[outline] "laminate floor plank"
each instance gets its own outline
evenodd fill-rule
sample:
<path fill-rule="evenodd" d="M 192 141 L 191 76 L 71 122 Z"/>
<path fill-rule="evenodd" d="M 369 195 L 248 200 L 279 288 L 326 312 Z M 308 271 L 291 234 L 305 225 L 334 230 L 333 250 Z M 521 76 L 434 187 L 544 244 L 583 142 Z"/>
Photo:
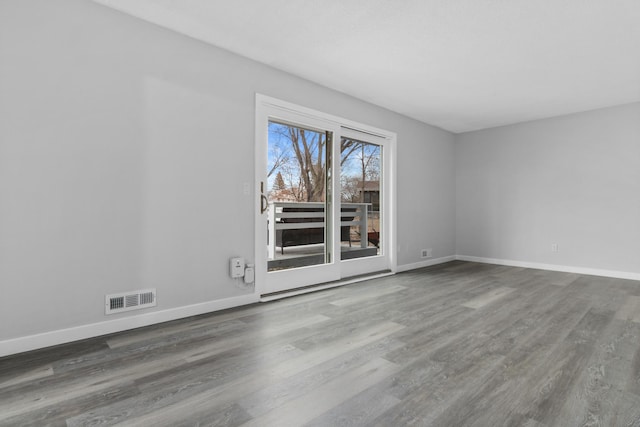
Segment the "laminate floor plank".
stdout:
<path fill-rule="evenodd" d="M 9 356 L 0 359 L 0 384 L 10 379 L 18 377 L 28 372 L 32 372 L 43 367 L 52 366 L 68 359 L 82 357 L 89 354 L 100 353 L 104 357 L 106 353 L 105 351 L 108 347 L 104 337 L 76 342 Z"/>
<path fill-rule="evenodd" d="M 635 408 L 620 406 L 621 402 L 630 402 L 626 395 L 630 372 L 634 355 L 640 345 L 640 325 L 630 322 L 621 321 L 614 319 L 606 330 L 599 337 L 592 355 L 585 368 L 580 370 L 575 386 L 575 391 L 568 396 L 560 413 L 554 422 L 558 425 L 570 425 L 577 420 L 582 425 L 628 425 L 617 423 L 621 420 L 629 421 L 619 417 L 624 413 L 640 418 L 640 407 Z"/>
<path fill-rule="evenodd" d="M 182 418 L 173 413 L 171 415 L 171 420 L 175 420 L 172 426 L 179 427 L 191 427 L 195 426 L 218 427 L 230 427 L 239 426 L 249 421 L 251 417 L 245 410 L 235 403 L 224 405 L 212 405 L 210 403 L 203 405 L 203 409 L 197 410 L 192 410 Z M 145 420 L 139 422 L 135 421 L 130 424 L 134 426 L 146 427 L 151 425 Z M 167 418 L 160 420 L 159 425 L 167 421 Z"/>
<path fill-rule="evenodd" d="M 633 322 L 640 323 L 640 296 L 629 296 L 624 303 L 616 313 L 616 318 L 622 320 L 628 320 Z"/>
<path fill-rule="evenodd" d="M 576 341 L 575 335 L 586 332 L 590 327 L 603 327 L 607 317 L 588 310 L 582 317 L 571 334 L 563 339 L 546 341 L 553 347 L 550 353 L 544 352 L 545 358 L 528 359 L 533 365 L 526 372 L 522 372 L 515 379 L 519 387 L 508 387 L 509 381 L 504 380 L 513 376 L 501 369 L 496 371 L 498 382 L 490 380 L 477 390 L 469 391 L 447 409 L 440 418 L 435 420 L 433 424 L 437 426 L 466 424 L 479 426 L 486 425 L 499 425 L 510 422 L 523 415 L 542 424 L 549 424 L 557 418 L 561 407 L 570 392 L 579 372 L 584 366 L 589 357 L 589 352 L 594 343 L 581 338 L 578 346 L 574 345 Z M 518 367 L 517 358 L 523 352 L 518 352 L 513 360 L 507 355 L 504 366 L 512 370 Z M 493 411 L 488 408 L 498 409 Z"/>
<path fill-rule="evenodd" d="M 405 286 L 399 285 L 395 285 L 391 284 L 386 286 L 382 289 L 378 289 L 374 292 L 368 291 L 364 288 L 362 293 L 357 295 L 349 296 L 336 300 L 331 301 L 330 304 L 338 306 L 347 306 L 359 304 L 365 301 L 373 299 L 377 299 L 392 294 L 390 295 L 396 294 L 400 291 L 407 289 Z"/>
<path fill-rule="evenodd" d="M 565 286 L 569 285 L 578 279 L 579 279 L 580 275 L 573 273 L 569 273 L 553 272 L 551 273 L 555 273 L 548 276 L 549 283 L 554 285 L 561 286 Z"/>
<path fill-rule="evenodd" d="M 510 424 L 524 416 L 532 399 L 527 393 L 534 387 L 530 384 L 538 381 L 547 371 L 546 357 L 567 339 L 568 334 L 567 327 L 577 325 L 589 310 L 580 300 L 574 300 L 570 305 L 561 308 L 557 305 L 539 314 L 532 327 L 523 333 L 506 355 L 502 366 L 498 369 L 494 373 L 482 387 L 469 391 L 448 409 L 449 417 L 440 420 L 439 425 L 468 418 L 474 421 L 464 423 L 476 426 Z M 489 406 L 496 410 L 488 411 Z M 526 415 L 527 420 L 534 419 Z"/>
<path fill-rule="evenodd" d="M 221 404 L 217 402 L 206 401 L 200 401 L 198 406 L 194 404 L 187 407 L 181 405 L 177 407 L 172 406 L 170 411 L 163 410 L 148 414 L 148 416 L 127 420 L 126 425 L 133 427 L 147 427 L 157 425 L 185 426 L 239 426 L 251 421 L 252 417 L 242 408 L 237 403 L 227 403 Z"/>
<path fill-rule="evenodd" d="M 491 374 L 486 376 L 484 382 L 479 386 L 464 390 L 451 405 L 432 421 L 432 425 L 438 426 L 455 425 L 508 425 L 525 418 L 522 410 L 519 411 L 516 405 L 518 395 L 522 395 L 521 383 L 514 387 L 513 380 L 520 382 L 527 372 L 522 372 L 522 367 L 526 367 L 530 370 L 539 366 L 538 358 L 531 358 L 531 352 L 535 353 L 535 348 L 520 348 L 533 338 L 538 343 L 537 350 L 544 348 L 540 344 L 545 343 L 549 347 L 562 340 L 562 331 L 558 335 L 553 333 L 553 323 L 538 323 L 536 328 L 522 334 L 521 339 L 508 346 L 492 343 L 485 347 L 474 349 L 470 356 L 464 356 L 458 361 L 454 360 L 454 367 L 467 365 L 490 356 L 494 357 L 500 354 L 505 354 L 504 349 L 512 349 L 507 351 L 502 362 Z M 546 330 L 546 334 L 537 340 L 531 335 L 539 329 Z M 443 362 L 450 363 L 449 352 L 441 352 L 439 356 Z M 509 334 L 500 334 L 505 338 L 509 339 Z M 501 350 L 495 353 L 495 348 Z M 577 312 L 582 315 L 582 310 Z M 452 357 L 456 357 L 454 352 Z"/>
<path fill-rule="evenodd" d="M 492 290 L 473 299 L 462 304 L 463 306 L 476 309 L 492 303 L 499 300 L 506 295 L 514 290 L 514 288 L 504 287 L 493 288 Z"/>
<path fill-rule="evenodd" d="M 369 300 L 356 306 L 338 307 L 323 310 L 323 313 L 340 321 L 356 318 L 365 318 L 373 316 L 404 324 L 408 326 L 419 320 L 415 317 L 430 316 L 451 306 L 456 305 L 457 301 L 464 301 L 466 297 L 460 294 L 469 289 L 465 286 L 452 286 L 445 283 L 441 285 L 430 283 L 430 292 L 427 294 L 420 292 L 416 295 L 416 291 L 425 284 L 417 284 L 418 288 L 407 286 L 409 290 L 393 295 L 393 299 L 388 298 L 384 300 Z"/>
<path fill-rule="evenodd" d="M 47 425 L 56 426 L 67 426 L 68 419 L 90 410 L 98 405 L 111 406 L 140 394 L 139 391 L 132 382 L 124 382 L 114 387 L 101 390 L 96 393 L 89 393 L 76 398 L 63 400 L 50 405 L 38 408 L 34 407 L 27 412 L 21 412 L 9 417 L 2 421 L 1 425 L 27 427 L 39 427 Z"/>
<path fill-rule="evenodd" d="M 272 371 L 283 377 L 288 377 L 294 375 L 318 364 L 320 364 L 358 348 L 372 343 L 387 337 L 404 328 L 404 326 L 391 322 L 385 322 L 385 323 L 362 328 L 347 334 L 342 333 L 338 334 L 334 340 L 324 342 L 304 349 L 304 353 L 293 361 L 288 363 L 283 363 L 276 365 L 271 368 Z M 300 348 L 299 344 L 294 343 L 295 348 Z"/>
<path fill-rule="evenodd" d="M 466 390 L 480 387 L 502 362 L 503 356 L 492 356 L 470 363 L 470 359 L 466 359 L 461 363 L 455 364 L 439 371 L 435 370 L 425 373 L 420 384 L 416 384 L 409 393 L 402 398 L 401 402 L 385 412 L 373 421 L 371 425 L 380 427 L 387 426 L 394 426 L 417 425 L 424 426 L 431 425 L 437 417 L 447 410 L 449 401 L 457 400 Z"/>
<path fill-rule="evenodd" d="M 640 348 L 638 348 L 633 358 L 631 366 L 631 371 L 628 377 L 629 383 L 627 389 L 632 392 L 639 396 L 640 396 Z"/>
<path fill-rule="evenodd" d="M 300 426 L 305 424 L 344 401 L 360 393 L 391 375 L 400 367 L 382 358 L 374 358 L 369 361 L 349 371 L 344 375 L 319 386 L 312 391 L 302 395 L 242 425 L 247 427 L 254 426 L 258 427 L 277 426 Z"/>
<path fill-rule="evenodd" d="M 40 366 L 30 371 L 24 372 L 25 373 L 20 372 L 16 375 L 12 377 L 6 376 L 0 383 L 0 388 L 6 388 L 11 386 L 44 378 L 49 377 L 54 375 L 53 368 L 50 364 L 48 365 Z"/>
<path fill-rule="evenodd" d="M 436 322 L 425 322 L 421 325 L 417 325 L 399 333 L 398 338 L 406 342 L 406 346 L 388 355 L 389 360 L 399 363 L 410 363 L 415 357 L 438 352 L 442 358 L 451 358 L 454 353 L 466 354 L 471 351 L 473 342 L 480 346 L 490 343 L 491 338 L 488 334 L 496 335 L 508 328 L 516 331 L 518 336 L 523 336 L 520 330 L 524 321 L 522 317 L 514 318 L 513 314 L 517 313 L 521 316 L 530 312 L 536 301 L 540 304 L 540 299 L 544 302 L 553 305 L 558 301 L 543 286 L 526 290 L 531 298 L 522 298 L 512 295 L 507 295 L 503 310 L 476 310 L 462 306 L 457 307 L 457 313 L 453 308 L 447 317 L 432 319 Z M 452 330 L 451 324 L 458 326 Z"/>
<path fill-rule="evenodd" d="M 532 269 L 455 261 L 355 284 L 194 317 L 8 357 L 0 358 L 0 426 L 241 426 L 476 426 L 561 427 L 568 426 L 640 426 L 640 282 L 635 281 Z"/>
<path fill-rule="evenodd" d="M 490 374 L 486 372 L 480 385 L 462 390 L 455 396 L 456 400 L 450 402 L 448 408 L 438 406 L 438 400 L 430 403 L 443 413 L 438 420 L 430 419 L 436 411 L 422 415 L 422 419 L 431 421 L 423 425 L 500 425 L 510 419 L 523 420 L 525 416 L 513 410 L 514 397 L 521 395 L 526 374 L 534 369 L 545 354 L 567 335 L 566 324 L 575 325 L 586 312 L 580 301 L 573 300 L 573 306 L 564 306 L 565 310 L 559 311 L 559 303 L 546 308 L 538 316 L 539 322 L 531 328 L 529 334 L 519 334 L 520 342 L 514 343 L 515 347 Z M 449 353 L 441 349 L 437 350 L 441 364 L 452 363 L 450 370 L 466 369 L 471 370 L 475 368 L 477 361 L 484 361 L 489 354 L 496 358 L 497 354 L 489 349 L 496 345 L 488 344 L 485 355 L 476 351 L 470 358 L 463 353 Z M 423 391 L 426 397 L 429 393 L 428 389 L 439 391 L 442 387 L 438 384 Z M 482 402 L 483 399 L 490 399 L 491 403 L 487 405 Z M 555 296 L 544 292 L 551 301 Z M 554 311 L 561 312 L 561 316 L 553 316 Z M 422 398 L 428 402 L 431 398 Z M 443 376 L 448 379 L 449 374 Z M 451 394 L 450 399 L 455 398 Z M 483 407 L 488 406 L 490 410 Z"/>
<path fill-rule="evenodd" d="M 284 329 L 274 328 L 263 330 L 254 330 L 250 333 L 241 334 L 236 331 L 225 339 L 210 340 L 205 344 L 199 341 L 189 346 L 184 343 L 179 347 L 169 345 L 170 352 L 159 351 L 158 346 L 154 346 L 146 352 L 136 350 L 135 357 L 126 352 L 118 358 L 106 357 L 106 363 L 86 365 L 80 361 L 72 359 L 75 362 L 63 366 L 75 366 L 75 370 L 68 370 L 61 374 L 72 379 L 66 387 L 60 387 L 55 377 L 51 377 L 30 386 L 38 392 L 33 397 L 33 403 L 24 402 L 22 395 L 31 391 L 26 388 L 14 390 L 12 396 L 8 396 L 6 391 L 0 390 L 0 397 L 4 397 L 0 402 L 0 412 L 5 411 L 9 414 L 19 411 L 33 410 L 55 404 L 64 399 L 85 393 L 97 392 L 112 387 L 124 378 L 133 380 L 151 377 L 156 373 L 165 378 L 169 372 L 192 369 L 193 364 L 186 366 L 187 364 L 203 359 L 212 358 L 222 353 L 229 355 L 233 351 L 257 357 L 269 354 L 269 348 L 246 348 L 258 342 L 254 338 L 260 337 L 273 338 L 278 335 L 306 325 L 293 323 Z M 322 315 L 310 315 L 309 319 L 314 319 L 316 323 L 325 319 Z M 110 357 L 124 351 L 122 347 L 110 353 Z M 279 352 L 280 348 L 269 343 L 267 347 L 273 347 L 273 351 Z M 89 359 L 94 362 L 100 358 L 93 357 Z M 20 406 L 20 402 L 28 404 Z"/>
<path fill-rule="evenodd" d="M 344 427 L 351 426 L 370 426 L 374 420 L 386 411 L 400 403 L 400 399 L 386 393 L 382 387 L 377 386 L 373 386 L 349 399 L 305 424 L 305 427 L 315 427 L 338 426 Z"/>
<path fill-rule="evenodd" d="M 475 284 L 462 287 L 453 285 L 440 289 L 436 289 L 434 293 L 426 295 L 422 294 L 416 297 L 409 295 L 406 301 L 402 301 L 396 309 L 390 309 L 393 315 L 392 320 L 401 323 L 418 328 L 432 328 L 429 325 L 424 323 L 429 317 L 441 315 L 440 314 L 452 310 L 461 313 L 467 313 L 473 317 L 473 311 L 469 308 L 460 309 L 459 307 L 465 307 L 464 303 L 478 295 L 484 293 L 489 292 L 493 284 L 485 282 L 481 282 Z M 461 316 L 456 323 L 462 320 Z M 523 297 L 520 293 L 518 297 Z"/>
<path fill-rule="evenodd" d="M 196 329 L 184 334 L 172 335 L 171 339 L 167 337 L 155 340 L 139 339 L 122 346 L 117 346 L 109 352 L 98 351 L 82 355 L 70 357 L 53 363 L 54 372 L 61 375 L 67 372 L 72 372 L 76 375 L 81 374 L 90 374 L 94 371 L 107 371 L 111 369 L 119 369 L 124 364 L 130 363 L 134 364 L 143 363 L 150 359 L 158 359 L 162 354 L 168 358 L 178 358 L 181 353 L 187 354 L 191 351 L 200 350 L 203 346 L 207 346 L 229 337 L 237 337 L 245 326 L 243 322 L 235 321 L 221 322 L 202 330 Z"/>
<path fill-rule="evenodd" d="M 526 404 L 530 408 L 527 414 L 530 418 L 548 424 L 557 420 L 564 404 L 577 389 L 576 385 L 580 377 L 580 374 L 589 368 L 588 362 L 594 350 L 597 337 L 606 327 L 613 317 L 613 313 L 600 312 L 590 309 L 562 343 L 555 347 L 543 363 L 537 370 L 537 380 L 533 376 L 526 393 L 530 398 Z"/>
<path fill-rule="evenodd" d="M 174 324 L 165 328 L 157 328 L 153 330 L 147 331 L 143 329 L 137 329 L 131 332 L 116 335 L 106 341 L 110 348 L 113 349 L 133 344 L 139 344 L 143 342 L 164 341 L 170 341 L 170 337 L 176 336 L 181 337 L 185 335 L 192 335 L 198 331 L 208 331 L 214 325 L 225 324 L 238 324 L 241 322 L 235 321 L 223 320 L 217 319 L 213 322 L 211 318 L 195 318 L 189 322 L 182 322 Z"/>
<path fill-rule="evenodd" d="M 274 363 L 283 363 L 300 353 L 292 347 L 288 348 L 266 345 L 258 352 L 248 352 L 236 349 L 209 360 L 200 360 L 196 363 L 184 364 L 168 370 L 141 378 L 136 381 L 136 387 L 142 392 L 138 395 L 109 406 L 101 406 L 69 420 L 69 426 L 108 425 L 115 425 L 124 421 L 131 422 L 146 422 L 150 425 L 174 425 L 162 420 L 172 419 L 177 422 L 176 416 L 180 417 L 202 408 L 221 406 L 225 407 L 257 387 L 264 387 L 276 378 L 271 373 L 260 369 L 260 359 L 268 365 Z M 242 368 L 245 366 L 254 367 L 254 370 Z"/>
<path fill-rule="evenodd" d="M 296 398 L 300 395 L 310 392 L 321 385 L 345 375 L 351 370 L 362 365 L 372 358 L 380 357 L 391 349 L 399 347 L 401 343 L 390 338 L 383 339 L 332 358 L 303 370 L 292 374 L 288 370 L 283 376 L 282 371 L 271 372 L 279 376 L 280 381 L 273 382 L 267 386 L 246 394 L 238 401 L 252 416 L 258 416 L 266 413 Z"/>

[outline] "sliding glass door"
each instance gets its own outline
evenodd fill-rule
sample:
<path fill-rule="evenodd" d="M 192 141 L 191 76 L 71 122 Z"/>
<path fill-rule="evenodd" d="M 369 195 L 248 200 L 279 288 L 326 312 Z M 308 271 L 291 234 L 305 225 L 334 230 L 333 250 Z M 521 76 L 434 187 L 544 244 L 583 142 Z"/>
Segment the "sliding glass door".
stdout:
<path fill-rule="evenodd" d="M 315 129 L 299 124 L 295 125 L 270 119 L 268 123 L 268 154 L 266 172 L 267 179 L 266 202 L 268 206 L 268 271 L 272 272 L 301 267 L 331 263 L 333 251 L 331 225 L 331 215 L 327 215 L 331 206 L 332 168 L 330 164 L 332 135 L 330 131 Z"/>
<path fill-rule="evenodd" d="M 391 201 L 387 176 L 389 164 L 386 153 L 389 143 L 389 137 L 345 126 L 333 117 L 265 97 L 258 97 L 256 117 L 256 174 L 258 178 L 259 204 L 256 215 L 256 278 L 262 295 L 266 295 L 332 281 L 359 274 L 389 269 L 391 264 L 389 205 Z"/>
<path fill-rule="evenodd" d="M 340 145 L 340 191 L 341 213 L 341 260 L 346 260 L 381 255 L 382 226 L 382 185 L 382 146 L 368 142 L 343 136 Z"/>

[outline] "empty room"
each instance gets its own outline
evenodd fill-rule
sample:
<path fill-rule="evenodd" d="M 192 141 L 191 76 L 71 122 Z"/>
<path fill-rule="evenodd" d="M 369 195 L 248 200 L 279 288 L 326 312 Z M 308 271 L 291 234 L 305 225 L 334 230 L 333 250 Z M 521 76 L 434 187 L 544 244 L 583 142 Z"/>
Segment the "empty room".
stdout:
<path fill-rule="evenodd" d="M 472 0 L 346 1 L 0 0 L 0 426 L 506 426 L 640 426 L 640 3 L 636 0 Z"/>

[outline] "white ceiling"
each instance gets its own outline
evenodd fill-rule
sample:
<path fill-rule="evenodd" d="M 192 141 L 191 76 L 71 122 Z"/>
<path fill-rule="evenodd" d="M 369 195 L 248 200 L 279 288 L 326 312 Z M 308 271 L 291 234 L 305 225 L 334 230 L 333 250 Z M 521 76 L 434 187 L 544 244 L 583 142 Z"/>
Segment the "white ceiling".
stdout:
<path fill-rule="evenodd" d="M 419 120 L 453 132 L 463 132 L 604 107 L 640 101 L 640 0 L 232 0 L 94 0 L 127 13 Z"/>

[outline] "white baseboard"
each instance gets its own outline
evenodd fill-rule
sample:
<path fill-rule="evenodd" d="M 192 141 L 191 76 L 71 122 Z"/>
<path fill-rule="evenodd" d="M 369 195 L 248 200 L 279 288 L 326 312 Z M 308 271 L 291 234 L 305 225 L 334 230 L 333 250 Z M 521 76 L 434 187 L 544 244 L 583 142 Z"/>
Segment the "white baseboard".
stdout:
<path fill-rule="evenodd" d="M 478 257 L 461 255 L 457 255 L 454 259 L 465 261 L 519 267 L 555 271 L 580 274 L 615 278 L 633 280 L 640 280 L 640 273 L 627 272 L 579 267 L 540 263 L 501 259 Z"/>
<path fill-rule="evenodd" d="M 259 302 L 261 298 L 256 294 L 245 295 L 165 310 L 157 311 L 85 325 L 6 340 L 0 342 L 0 357 L 99 336 L 164 322 L 249 304 Z M 397 266 L 396 273 L 422 268 L 455 260 L 564 272 L 607 277 L 640 281 L 640 273 L 626 272 L 530 262 L 459 255 L 453 255 Z M 346 285 L 346 281 L 338 284 L 330 284 L 325 287 Z"/>
<path fill-rule="evenodd" d="M 152 312 L 69 328 L 6 340 L 0 342 L 0 357 L 75 341 L 150 325 L 225 309 L 258 302 L 260 297 L 256 294 L 251 294 L 229 298 L 170 309 Z"/>
<path fill-rule="evenodd" d="M 449 256 L 432 259 L 427 259 L 427 260 L 414 263 L 410 264 L 398 265 L 395 272 L 402 272 L 417 269 L 439 264 L 456 260 L 456 255 L 451 255 L 453 256 Z"/>

